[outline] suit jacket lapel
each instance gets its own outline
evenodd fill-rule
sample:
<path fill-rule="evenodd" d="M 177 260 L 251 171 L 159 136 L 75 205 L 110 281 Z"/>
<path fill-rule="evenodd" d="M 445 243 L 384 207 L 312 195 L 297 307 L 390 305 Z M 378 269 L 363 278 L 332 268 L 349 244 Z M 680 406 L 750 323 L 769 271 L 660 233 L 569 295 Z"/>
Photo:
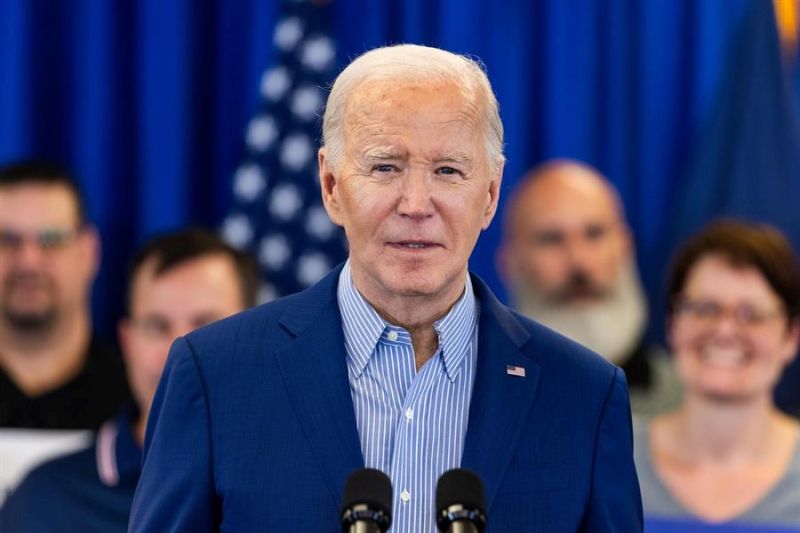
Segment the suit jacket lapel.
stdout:
<path fill-rule="evenodd" d="M 335 293 L 340 269 L 336 269 L 315 287 L 300 296 L 281 318 L 279 323 L 297 337 L 275 355 L 290 399 L 334 499 L 340 503 L 345 480 L 351 472 L 364 466 L 349 384 L 341 320 Z"/>
<path fill-rule="evenodd" d="M 521 348 L 531 337 L 509 310 L 500 304 L 485 285 L 473 274 L 474 285 L 481 304 L 477 369 L 471 402 L 469 420 L 461 466 L 475 471 L 484 483 L 487 509 L 490 507 L 501 481 L 515 450 L 532 404 L 540 373 L 540 367 L 522 352 Z M 512 375 L 520 372 L 508 366 L 523 369 L 524 376 Z"/>
<path fill-rule="evenodd" d="M 352 471 L 364 466 L 349 384 L 341 320 L 336 297 L 336 286 L 340 269 L 337 268 L 315 287 L 298 296 L 280 319 L 280 324 L 297 337 L 275 354 L 288 394 L 334 499 L 339 503 L 345 480 Z M 540 367 L 520 350 L 530 337 L 510 311 L 499 303 L 488 288 L 473 274 L 475 290 L 481 305 L 477 369 L 461 466 L 476 472 L 485 484 L 487 509 L 492 502 L 515 449 L 532 404 L 540 372 Z M 507 365 L 524 369 L 525 377 L 508 374 Z"/>

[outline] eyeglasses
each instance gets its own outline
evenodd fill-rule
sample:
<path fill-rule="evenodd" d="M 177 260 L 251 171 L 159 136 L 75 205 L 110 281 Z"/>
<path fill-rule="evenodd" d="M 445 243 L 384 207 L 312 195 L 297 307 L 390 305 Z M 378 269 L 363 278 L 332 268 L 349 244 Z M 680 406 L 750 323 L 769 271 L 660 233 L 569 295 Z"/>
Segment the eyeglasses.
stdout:
<path fill-rule="evenodd" d="M 43 252 L 53 252 L 62 249 L 72 242 L 77 236 L 80 230 L 76 229 L 56 228 L 48 228 L 35 232 L 31 232 L 27 234 L 5 229 L 0 229 L 0 254 L 7 254 L 19 252 L 26 240 L 35 243 Z"/>
<path fill-rule="evenodd" d="M 693 320 L 704 325 L 710 325 L 715 323 L 723 317 L 731 316 L 736 324 L 745 329 L 757 329 L 770 321 L 783 315 L 783 311 L 779 309 L 767 309 L 749 304 L 741 304 L 734 306 L 726 306 L 718 302 L 708 299 L 692 299 L 683 297 L 678 299 L 674 309 L 676 314 Z"/>

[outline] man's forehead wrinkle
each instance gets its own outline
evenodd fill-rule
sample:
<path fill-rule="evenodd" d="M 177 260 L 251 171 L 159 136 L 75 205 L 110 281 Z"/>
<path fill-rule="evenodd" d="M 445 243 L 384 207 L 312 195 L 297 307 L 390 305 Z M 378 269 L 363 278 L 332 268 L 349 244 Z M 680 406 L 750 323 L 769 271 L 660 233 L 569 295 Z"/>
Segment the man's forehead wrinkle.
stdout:
<path fill-rule="evenodd" d="M 435 163 L 449 163 L 467 165 L 472 164 L 475 158 L 472 154 L 456 150 L 441 149 L 438 147 L 434 147 L 417 155 L 416 158 L 423 158 L 427 161 Z M 363 159 L 372 160 L 387 160 L 408 159 L 409 153 L 405 147 L 380 145 L 381 146 L 367 146 L 362 152 Z"/>
<path fill-rule="evenodd" d="M 344 122 L 344 150 L 356 166 L 365 166 L 369 161 L 413 159 L 423 164 L 447 164 L 460 165 L 466 172 L 488 161 L 484 146 L 485 119 L 476 111 L 477 105 L 451 82 L 440 87 L 428 85 L 393 86 L 374 84 L 358 89 L 349 97 Z M 463 145 L 463 132 L 471 132 L 477 141 L 474 150 Z M 444 93 L 444 101 L 438 97 Z M 442 101 L 442 105 L 433 104 Z"/>
<path fill-rule="evenodd" d="M 450 139 L 442 138 L 439 132 L 435 138 L 427 138 L 430 134 L 415 127 L 410 127 L 411 131 L 418 131 L 418 135 L 414 135 L 412 139 L 413 146 L 408 145 L 409 140 L 404 138 L 406 134 L 400 133 L 404 128 L 395 128 L 383 122 L 376 122 L 365 126 L 356 125 L 350 130 L 351 134 L 345 140 L 351 149 L 358 152 L 359 157 L 378 159 L 399 158 L 408 157 L 410 149 L 413 153 L 434 161 L 447 161 L 463 163 L 469 163 L 480 157 L 480 154 L 474 154 L 464 151 L 461 146 L 448 145 Z M 467 127 L 460 119 L 454 119 L 442 122 L 450 128 L 458 128 Z M 442 129 L 434 127 L 434 131 Z"/>
<path fill-rule="evenodd" d="M 433 127 L 473 128 L 479 123 L 478 119 L 469 113 L 459 110 L 455 114 L 451 111 L 436 109 L 431 112 L 426 110 L 425 114 L 413 114 L 407 117 L 398 117 L 395 113 L 397 106 L 387 106 L 383 108 L 365 106 L 347 115 L 346 126 L 350 132 L 355 134 L 366 133 L 373 135 L 391 134 L 393 130 L 402 128 L 421 129 Z"/>
<path fill-rule="evenodd" d="M 400 158 L 405 156 L 405 152 L 400 150 L 380 147 L 376 147 L 374 148 L 367 148 L 364 152 L 364 157 L 370 159 L 378 159 L 382 160 L 395 159 Z"/>
<path fill-rule="evenodd" d="M 436 154 L 432 158 L 432 160 L 437 163 L 450 163 L 460 165 L 472 165 L 476 160 L 476 155 L 467 153 L 462 151 L 444 151 Z"/>
<path fill-rule="evenodd" d="M 368 83 L 357 89 L 349 96 L 345 110 L 346 122 L 351 122 L 356 116 L 373 114 L 383 117 L 384 113 L 392 111 L 411 102 L 416 104 L 419 98 L 427 93 L 444 94 L 453 91 L 460 103 L 456 111 L 460 119 L 472 125 L 479 121 L 482 115 L 479 109 L 475 97 L 469 98 L 454 83 L 447 81 L 439 83 L 415 83 L 407 81 L 387 80 L 381 80 Z"/>

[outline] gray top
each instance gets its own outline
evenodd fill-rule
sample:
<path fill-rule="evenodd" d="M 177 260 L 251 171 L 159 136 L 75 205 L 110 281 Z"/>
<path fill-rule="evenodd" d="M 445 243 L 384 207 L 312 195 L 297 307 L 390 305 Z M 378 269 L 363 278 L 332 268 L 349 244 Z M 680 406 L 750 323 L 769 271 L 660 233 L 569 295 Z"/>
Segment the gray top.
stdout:
<path fill-rule="evenodd" d="M 645 421 L 655 416 L 678 408 L 682 399 L 683 387 L 675 369 L 672 357 L 663 350 L 657 347 L 652 347 L 646 352 L 650 364 L 652 384 L 645 390 L 635 387 L 629 389 L 632 414 L 635 420 Z"/>
<path fill-rule="evenodd" d="M 800 526 L 800 448 L 796 447 L 793 457 L 784 475 L 772 489 L 758 502 L 745 512 L 729 522 L 731 523 L 773 525 L 778 526 Z M 640 486 L 645 517 L 673 518 L 703 521 L 681 505 L 663 483 L 654 470 L 649 451 L 649 423 L 647 424 L 634 424 L 634 455 Z"/>

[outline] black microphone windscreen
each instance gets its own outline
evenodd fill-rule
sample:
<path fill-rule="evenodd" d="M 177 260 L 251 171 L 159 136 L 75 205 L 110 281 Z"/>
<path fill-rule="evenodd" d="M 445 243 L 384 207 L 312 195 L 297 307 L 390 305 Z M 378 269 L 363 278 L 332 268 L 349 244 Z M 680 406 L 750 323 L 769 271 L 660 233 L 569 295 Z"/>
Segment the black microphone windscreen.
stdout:
<path fill-rule="evenodd" d="M 468 469 L 453 469 L 444 473 L 438 480 L 436 494 L 436 507 L 438 515 L 452 506 L 458 504 L 470 509 L 480 510 L 481 514 L 485 512 L 485 504 L 483 484 L 477 475 Z"/>
<path fill-rule="evenodd" d="M 343 511 L 356 505 L 365 504 L 372 510 L 381 511 L 390 516 L 392 507 L 392 490 L 390 478 L 382 471 L 375 469 L 365 468 L 353 472 L 346 481 L 343 493 Z"/>

